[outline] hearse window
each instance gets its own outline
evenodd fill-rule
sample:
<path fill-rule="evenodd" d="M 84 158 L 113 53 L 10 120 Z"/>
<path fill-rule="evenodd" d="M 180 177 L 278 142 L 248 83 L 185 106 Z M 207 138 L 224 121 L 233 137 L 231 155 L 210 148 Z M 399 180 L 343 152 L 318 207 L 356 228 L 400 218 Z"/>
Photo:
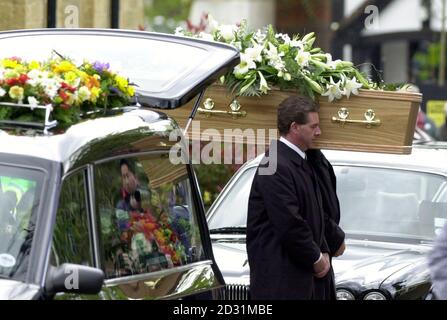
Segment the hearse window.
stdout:
<path fill-rule="evenodd" d="M 97 211 L 100 228 L 100 234 L 103 250 L 103 261 L 106 277 L 111 278 L 153 272 L 176 267 L 199 261 L 204 258 L 202 245 L 187 172 L 185 165 L 172 165 L 167 154 L 161 155 L 149 155 L 113 160 L 99 164 L 95 168 L 95 191 Z"/>
<path fill-rule="evenodd" d="M 53 237 L 52 254 L 52 265 L 58 266 L 64 263 L 69 263 L 93 266 L 93 262 L 88 222 L 86 199 L 85 182 L 83 172 L 79 172 L 66 178 L 63 183 L 61 191 L 59 206 L 57 214 Z"/>

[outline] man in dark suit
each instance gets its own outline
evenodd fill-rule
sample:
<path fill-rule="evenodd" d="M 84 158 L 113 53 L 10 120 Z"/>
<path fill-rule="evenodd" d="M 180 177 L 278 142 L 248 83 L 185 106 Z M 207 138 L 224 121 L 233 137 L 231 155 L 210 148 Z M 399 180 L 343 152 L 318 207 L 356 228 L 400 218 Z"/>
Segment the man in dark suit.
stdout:
<path fill-rule="evenodd" d="M 247 226 L 247 250 L 250 269 L 250 291 L 253 299 L 332 299 L 331 283 L 334 279 L 330 275 L 331 268 L 329 255 L 331 251 L 325 235 L 327 233 L 325 223 L 328 219 L 324 212 L 322 198 L 316 175 L 306 159 L 305 151 L 312 147 L 314 139 L 320 135 L 318 107 L 311 99 L 299 96 L 293 96 L 284 100 L 278 107 L 278 128 L 281 138 L 273 142 L 261 163 L 254 178 L 249 199 Z M 275 171 L 270 174 L 263 174 L 263 167 L 272 167 L 271 162 L 275 162 Z"/>

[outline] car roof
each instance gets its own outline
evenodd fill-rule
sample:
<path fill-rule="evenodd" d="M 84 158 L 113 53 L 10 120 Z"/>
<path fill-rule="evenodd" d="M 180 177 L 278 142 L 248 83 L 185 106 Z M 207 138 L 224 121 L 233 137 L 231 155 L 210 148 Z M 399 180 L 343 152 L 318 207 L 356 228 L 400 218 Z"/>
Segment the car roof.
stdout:
<path fill-rule="evenodd" d="M 162 113 L 144 109 L 132 108 L 122 114 L 83 121 L 69 127 L 66 131 L 56 134 L 44 135 L 38 132 L 27 131 L 28 134 L 17 134 L 13 131 L 0 130 L 0 154 L 33 157 L 61 163 L 65 173 L 85 164 L 107 158 L 119 156 L 126 154 L 159 150 L 168 150 L 177 142 L 169 140 L 169 133 L 179 128 L 176 122 Z"/>
<path fill-rule="evenodd" d="M 0 58 L 18 57 L 31 61 L 40 61 L 47 60 L 52 54 L 56 53 L 80 63 L 85 59 L 110 64 L 110 69 L 118 72 L 135 84 L 139 102 L 144 105 L 160 108 L 176 108 L 186 103 L 228 71 L 240 62 L 239 51 L 234 47 L 226 44 L 187 37 L 158 33 L 128 30 L 106 29 L 35 29 L 33 30 L 19 30 L 0 32 Z"/>
<path fill-rule="evenodd" d="M 327 158 L 332 164 L 362 165 L 395 168 L 405 169 L 428 172 L 447 174 L 447 144 L 433 144 L 420 146 L 418 145 L 413 146 L 411 154 L 407 155 L 388 154 L 351 151 L 327 150 L 322 150 Z M 251 161 L 247 162 L 246 166 L 257 166 L 264 155 L 260 155 Z"/>

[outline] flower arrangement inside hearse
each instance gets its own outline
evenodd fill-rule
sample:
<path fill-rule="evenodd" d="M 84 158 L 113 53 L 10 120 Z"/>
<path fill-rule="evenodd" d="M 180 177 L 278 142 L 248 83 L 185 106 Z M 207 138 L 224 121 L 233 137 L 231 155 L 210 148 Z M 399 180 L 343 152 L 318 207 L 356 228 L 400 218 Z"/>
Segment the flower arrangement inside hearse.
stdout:
<path fill-rule="evenodd" d="M 19 57 L 0 59 L 0 121 L 9 120 L 28 122 L 45 120 L 47 108 L 52 111 L 51 116 L 52 120 L 56 120 L 59 125 L 68 125 L 78 122 L 83 114 L 99 112 L 104 113 L 109 109 L 128 105 L 135 93 L 135 89 L 126 78 L 110 70 L 109 63 L 83 61 L 79 66 L 73 61 L 55 53 L 47 61 L 26 61 Z M 23 106 L 17 109 L 16 106 Z"/>
<path fill-rule="evenodd" d="M 167 213 L 162 213 L 160 219 L 156 219 L 151 209 L 145 209 L 141 212 L 133 211 L 129 213 L 122 210 L 117 210 L 117 225 L 121 235 L 119 239 L 123 242 L 132 242 L 134 252 L 138 255 L 137 260 L 142 261 L 147 259 L 141 256 L 147 256 L 152 259 L 154 254 L 162 255 L 164 259 L 174 266 L 179 266 L 187 263 L 188 259 L 186 249 L 174 227 L 171 224 L 171 219 Z"/>

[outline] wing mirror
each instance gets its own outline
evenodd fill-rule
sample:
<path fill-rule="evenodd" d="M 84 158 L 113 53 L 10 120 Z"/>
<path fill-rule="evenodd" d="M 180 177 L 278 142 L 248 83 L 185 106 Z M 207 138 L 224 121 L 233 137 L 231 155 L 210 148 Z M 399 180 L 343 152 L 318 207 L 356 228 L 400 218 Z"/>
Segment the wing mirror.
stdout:
<path fill-rule="evenodd" d="M 50 267 L 47 277 L 46 286 L 46 292 L 49 294 L 63 293 L 82 294 L 96 294 L 101 290 L 104 280 L 104 272 L 99 269 L 81 265 L 71 264 L 63 264 L 58 267 Z"/>

